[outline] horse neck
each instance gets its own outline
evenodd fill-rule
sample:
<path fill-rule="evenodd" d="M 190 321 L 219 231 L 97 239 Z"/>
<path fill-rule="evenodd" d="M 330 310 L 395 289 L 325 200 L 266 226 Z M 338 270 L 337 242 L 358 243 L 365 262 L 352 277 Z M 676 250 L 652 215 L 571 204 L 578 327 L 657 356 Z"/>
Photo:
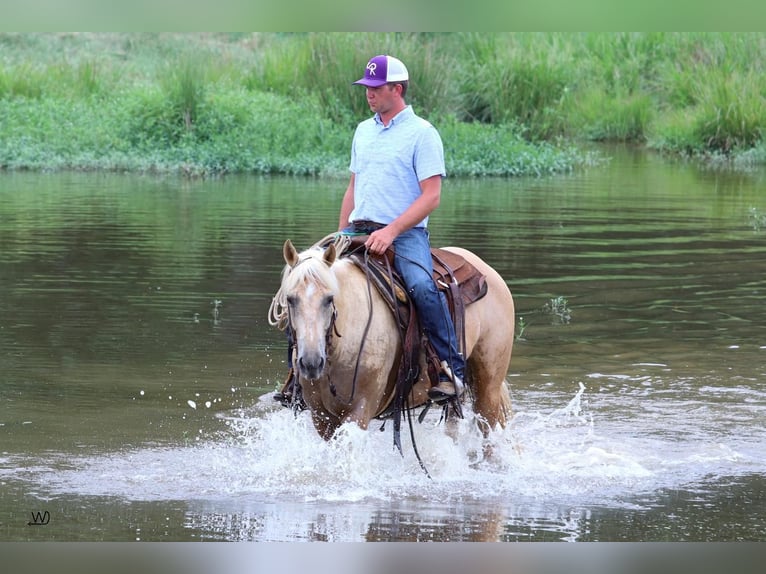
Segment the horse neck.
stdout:
<path fill-rule="evenodd" d="M 399 334 L 391 311 L 374 285 L 369 284 L 364 272 L 349 260 L 343 260 L 333 265 L 339 285 L 335 298 L 337 313 L 336 327 L 340 337 L 333 334 L 328 372 L 329 380 L 335 385 L 338 395 L 348 400 L 353 396 L 358 401 L 367 400 L 383 409 L 390 403 L 394 386 L 389 374 L 396 365 L 395 359 L 400 351 Z"/>
<path fill-rule="evenodd" d="M 370 311 L 370 300 L 364 276 L 350 260 L 338 260 L 333 267 L 339 286 L 335 299 L 337 314 L 336 327 L 341 336 L 337 344 L 353 344 L 354 340 L 358 342 Z"/>

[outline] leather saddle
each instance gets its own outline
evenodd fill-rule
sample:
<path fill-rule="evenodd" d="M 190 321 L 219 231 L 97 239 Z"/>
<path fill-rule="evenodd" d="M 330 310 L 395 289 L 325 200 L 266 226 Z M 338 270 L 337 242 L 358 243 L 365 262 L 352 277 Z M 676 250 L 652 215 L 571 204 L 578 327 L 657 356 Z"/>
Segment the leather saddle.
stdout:
<path fill-rule="evenodd" d="M 473 265 L 461 255 L 444 249 L 432 247 L 431 252 L 433 267 L 433 279 L 439 290 L 444 292 L 455 322 L 454 310 L 462 306 L 466 306 L 484 297 L 487 291 L 486 277 Z M 393 266 L 394 253 L 390 250 L 382 257 L 365 256 L 365 245 L 368 235 L 352 236 L 349 246 L 339 256 L 349 256 L 363 271 L 372 273 L 372 278 L 383 296 L 391 306 L 394 306 L 394 297 L 399 304 L 406 305 L 409 299 L 404 284 Z"/>

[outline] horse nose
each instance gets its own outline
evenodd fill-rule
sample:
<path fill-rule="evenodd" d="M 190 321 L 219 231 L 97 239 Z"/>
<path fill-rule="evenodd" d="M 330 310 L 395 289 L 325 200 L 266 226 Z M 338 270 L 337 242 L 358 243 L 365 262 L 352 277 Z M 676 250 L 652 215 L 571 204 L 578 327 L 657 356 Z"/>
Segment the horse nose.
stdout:
<path fill-rule="evenodd" d="M 321 374 L 324 368 L 325 362 L 324 357 L 318 355 L 316 356 L 301 356 L 298 362 L 301 370 L 305 377 L 311 380 L 317 379 Z"/>

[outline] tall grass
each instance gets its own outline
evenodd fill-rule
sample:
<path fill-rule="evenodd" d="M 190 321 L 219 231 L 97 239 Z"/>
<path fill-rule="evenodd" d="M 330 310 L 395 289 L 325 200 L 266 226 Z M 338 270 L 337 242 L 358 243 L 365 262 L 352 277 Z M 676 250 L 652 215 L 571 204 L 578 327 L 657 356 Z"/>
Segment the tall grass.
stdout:
<path fill-rule="evenodd" d="M 87 97 L 101 92 L 103 88 L 103 79 L 96 62 L 83 62 L 73 66 L 62 64 L 36 65 L 32 62 L 25 62 L 13 67 L 0 68 L 0 97 L 40 98 L 45 96 L 73 98 Z"/>
<path fill-rule="evenodd" d="M 562 113 L 573 82 L 571 56 L 568 49 L 555 36 L 539 34 L 523 34 L 515 36 L 466 34 L 463 38 L 467 58 L 460 65 L 461 72 L 459 84 L 462 107 L 459 111 L 461 119 L 494 124 L 513 123 L 523 127 L 526 138 L 533 140 L 548 139 L 563 133 Z"/>
<path fill-rule="evenodd" d="M 344 170 L 354 124 L 370 115 L 362 87 L 353 85 L 371 56 L 384 52 L 401 58 L 410 70 L 409 104 L 441 128 L 452 159 L 452 173 L 509 175 L 568 170 L 580 162 L 561 141 L 632 141 L 672 153 L 744 157 L 749 165 L 762 161 L 766 120 L 766 33 L 730 34 L 706 33 L 507 33 L 487 34 L 461 33 L 137 34 L 0 34 L 0 166 L 40 166 L 47 160 L 60 165 L 114 165 L 195 166 L 202 171 L 254 170 L 264 172 L 324 173 Z"/>
<path fill-rule="evenodd" d="M 697 80 L 686 93 L 685 105 L 681 108 L 669 110 L 663 122 L 657 124 L 653 142 L 654 146 L 662 149 L 681 150 L 688 154 L 701 153 L 728 153 L 756 148 L 763 139 L 766 122 L 766 82 L 761 74 L 750 71 L 743 74 L 737 71 L 723 72 L 708 69 L 699 71 Z"/>
<path fill-rule="evenodd" d="M 256 64 L 250 72 L 246 84 L 253 89 L 267 89 L 290 97 L 314 94 L 331 120 L 351 125 L 369 116 L 363 87 L 352 84 L 362 76 L 367 61 L 373 56 L 380 54 L 392 55 L 404 61 L 410 73 L 410 86 L 407 100 L 426 116 L 450 113 L 457 104 L 458 95 L 453 82 L 451 67 L 454 61 L 454 54 L 440 50 L 439 36 L 408 33 L 372 34 L 368 33 L 326 34 L 310 34 L 275 38 L 274 44 L 256 52 Z"/>

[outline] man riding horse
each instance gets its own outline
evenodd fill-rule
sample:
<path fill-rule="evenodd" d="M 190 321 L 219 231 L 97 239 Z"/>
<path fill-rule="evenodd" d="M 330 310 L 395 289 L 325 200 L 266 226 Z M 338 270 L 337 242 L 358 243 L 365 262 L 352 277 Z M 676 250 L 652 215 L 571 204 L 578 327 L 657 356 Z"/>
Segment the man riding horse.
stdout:
<path fill-rule="evenodd" d="M 375 115 L 357 125 L 351 147 L 350 180 L 340 207 L 339 232 L 345 234 L 368 234 L 365 247 L 374 255 L 383 255 L 389 248 L 394 250 L 394 264 L 412 300 L 423 330 L 433 346 L 442 367 L 437 383 L 429 389 L 428 394 L 433 402 L 442 403 L 457 399 L 462 396 L 465 360 L 459 351 L 455 329 L 444 294 L 439 291 L 432 278 L 433 268 L 427 227 L 429 216 L 439 205 L 442 179 L 446 174 L 442 141 L 436 127 L 419 117 L 405 101 L 409 81 L 408 70 L 400 60 L 387 55 L 378 55 L 369 60 L 362 78 L 353 83 L 366 87 L 367 103 Z M 292 404 L 295 380 L 292 362 L 292 340 L 288 329 L 289 350 L 288 354 L 289 374 L 282 391 L 274 397 L 284 404 Z"/>

